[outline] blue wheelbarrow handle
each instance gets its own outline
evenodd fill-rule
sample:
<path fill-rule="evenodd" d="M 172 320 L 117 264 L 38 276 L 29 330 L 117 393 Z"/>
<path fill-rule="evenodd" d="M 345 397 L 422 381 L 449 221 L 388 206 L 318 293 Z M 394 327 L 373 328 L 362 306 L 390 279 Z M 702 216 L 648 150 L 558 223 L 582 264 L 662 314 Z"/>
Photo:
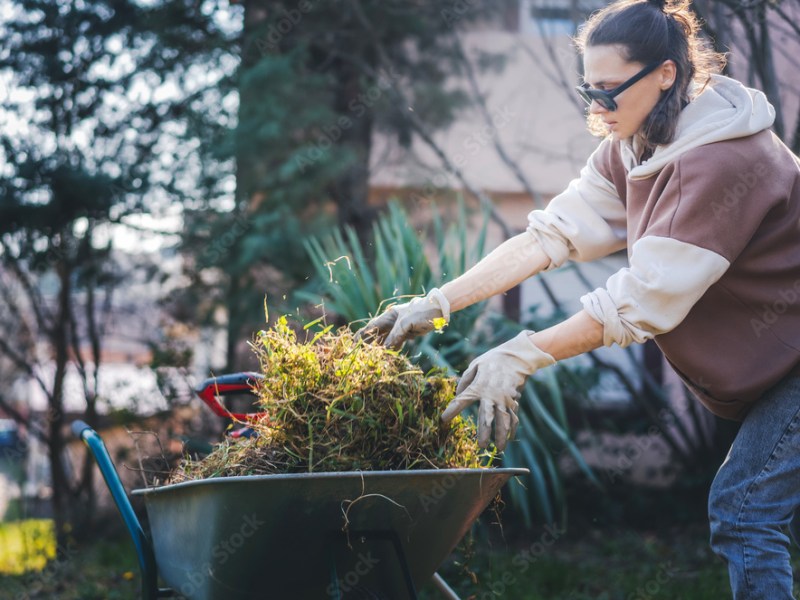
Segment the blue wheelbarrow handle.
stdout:
<path fill-rule="evenodd" d="M 174 597 L 173 591 L 168 589 L 159 589 L 157 585 L 157 570 L 152 546 L 135 514 L 109 454 L 100 436 L 88 425 L 84 421 L 76 420 L 71 425 L 73 434 L 84 442 L 96 461 L 108 488 L 134 542 L 140 566 L 142 579 L 142 600 L 155 600 L 162 597 Z"/>

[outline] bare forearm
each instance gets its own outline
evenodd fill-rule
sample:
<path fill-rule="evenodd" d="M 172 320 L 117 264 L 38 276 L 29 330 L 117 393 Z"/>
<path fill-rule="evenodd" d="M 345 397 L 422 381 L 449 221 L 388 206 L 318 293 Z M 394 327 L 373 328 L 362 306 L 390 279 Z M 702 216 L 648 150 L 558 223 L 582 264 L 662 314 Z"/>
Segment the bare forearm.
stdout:
<path fill-rule="evenodd" d="M 603 346 L 603 325 L 594 319 L 585 311 L 581 311 L 568 319 L 556 325 L 532 334 L 529 338 L 537 347 L 551 355 L 557 361 L 579 355 Z"/>
<path fill-rule="evenodd" d="M 441 287 L 442 293 L 447 297 L 452 311 L 456 311 L 508 290 L 544 269 L 550 261 L 529 233 L 525 232 L 504 242 L 464 274 Z"/>

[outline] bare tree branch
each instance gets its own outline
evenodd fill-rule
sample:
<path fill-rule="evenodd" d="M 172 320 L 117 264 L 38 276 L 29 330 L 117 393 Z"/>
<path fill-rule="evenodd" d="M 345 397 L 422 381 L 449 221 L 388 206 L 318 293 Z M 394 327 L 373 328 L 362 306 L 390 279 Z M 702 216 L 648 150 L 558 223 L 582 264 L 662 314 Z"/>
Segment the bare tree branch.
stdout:
<path fill-rule="evenodd" d="M 779 90 L 774 65 L 769 27 L 765 4 L 759 0 L 753 3 L 746 3 L 733 0 L 720 0 L 732 10 L 743 26 L 751 53 L 750 67 L 754 69 L 768 98 L 776 110 L 774 126 L 777 135 L 783 139 L 785 133 L 781 99 Z"/>
<path fill-rule="evenodd" d="M 25 358 L 17 353 L 5 340 L 1 335 L 0 337 L 0 351 L 7 357 L 21 370 L 37 382 L 39 386 L 47 396 L 48 400 L 52 399 L 52 395 L 43 379 L 36 373 Z"/>
<path fill-rule="evenodd" d="M 574 84 L 567 79 L 551 44 L 545 43 L 544 46 L 551 63 L 555 68 L 555 75 L 548 71 L 544 71 L 546 76 L 554 83 L 564 91 L 565 96 L 581 115 L 585 115 L 586 109 L 585 105 L 577 96 L 574 90 Z M 520 39 L 519 46 L 531 59 L 535 64 L 540 65 L 545 63 L 528 44 Z"/>
<path fill-rule="evenodd" d="M 24 426 L 34 435 L 44 443 L 48 443 L 49 438 L 45 432 L 35 423 L 30 419 L 25 417 L 18 411 L 0 394 L 0 408 L 16 422 Z"/>
<path fill-rule="evenodd" d="M 772 3 L 772 1 L 769 5 L 794 32 L 800 38 L 800 25 L 782 9 L 780 3 L 776 2 Z"/>
<path fill-rule="evenodd" d="M 46 332 L 52 325 L 53 319 L 53 315 L 49 312 L 40 292 L 23 271 L 4 239 L 0 238 L 0 246 L 8 260 L 5 261 L 11 271 L 20 283 L 25 291 L 28 297 L 39 327 Z"/>
<path fill-rule="evenodd" d="M 487 211 L 494 222 L 499 225 L 505 237 L 509 238 L 513 236 L 511 228 L 498 213 L 491 199 L 481 190 L 469 182 L 462 170 L 455 165 L 428 132 L 428 128 L 420 120 L 413 111 L 406 110 L 409 104 L 405 95 L 395 81 L 391 80 L 392 100 L 399 112 L 406 119 L 413 130 L 428 146 L 437 156 L 447 171 L 453 174 L 467 191 L 477 198 Z M 375 34 L 375 29 L 366 16 L 357 0 L 349 0 L 351 7 L 366 34 L 370 37 L 379 59 L 379 63 L 391 72 L 392 63 L 384 46 Z M 377 73 L 369 65 L 362 63 L 362 67 L 373 77 L 377 77 Z"/>
<path fill-rule="evenodd" d="M 465 71 L 473 96 L 482 115 L 488 126 L 494 147 L 501 159 L 506 165 L 526 192 L 531 198 L 536 206 L 540 208 L 544 208 L 544 202 L 541 195 L 528 180 L 517 163 L 508 154 L 499 136 L 497 127 L 487 105 L 484 97 L 479 87 L 475 73 L 470 60 L 465 51 L 458 32 L 454 31 L 453 35 L 457 54 Z"/>
<path fill-rule="evenodd" d="M 33 348 L 35 337 L 27 316 L 23 312 L 10 286 L 0 272 L 0 294 L 5 302 L 10 314 L 9 315 L 15 325 L 19 327 L 19 333 L 16 338 L 19 345 L 27 345 L 29 352 Z"/>

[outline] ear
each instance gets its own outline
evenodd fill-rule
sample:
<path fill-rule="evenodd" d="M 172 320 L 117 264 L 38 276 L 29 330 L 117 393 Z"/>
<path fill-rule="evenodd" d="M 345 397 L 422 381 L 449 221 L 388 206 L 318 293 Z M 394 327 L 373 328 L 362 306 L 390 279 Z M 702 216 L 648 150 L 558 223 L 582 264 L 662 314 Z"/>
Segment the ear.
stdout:
<path fill-rule="evenodd" d="M 662 91 L 665 91 L 672 87 L 676 79 L 677 71 L 676 65 L 674 61 L 670 59 L 663 62 L 657 71 L 659 79 L 659 84 Z"/>

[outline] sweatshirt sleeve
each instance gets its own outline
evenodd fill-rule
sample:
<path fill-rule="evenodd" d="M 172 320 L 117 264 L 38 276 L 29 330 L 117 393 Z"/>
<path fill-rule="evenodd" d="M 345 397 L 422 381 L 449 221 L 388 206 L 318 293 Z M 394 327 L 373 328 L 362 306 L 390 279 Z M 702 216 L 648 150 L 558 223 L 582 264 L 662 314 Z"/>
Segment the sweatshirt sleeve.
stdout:
<path fill-rule="evenodd" d="M 638 343 L 676 328 L 707 290 L 720 279 L 753 237 L 772 205 L 755 192 L 762 172 L 756 173 L 748 157 L 730 153 L 711 164 L 707 158 L 690 151 L 677 162 L 658 197 L 649 199 L 648 223 L 631 248 L 629 266 L 611 276 L 605 286 L 581 297 L 584 309 L 604 326 L 604 345 L 616 343 L 624 347 L 634 342 Z M 713 150 L 707 145 L 698 149 L 709 154 Z"/>
<path fill-rule="evenodd" d="M 609 346 L 615 343 L 623 347 L 644 341 L 674 328 L 685 318 L 691 308 L 702 296 L 727 270 L 730 264 L 726 259 L 715 252 L 667 237 L 646 236 L 633 243 L 629 267 L 620 270 L 609 278 L 605 288 L 600 288 L 581 297 L 582 306 L 592 317 L 604 326 L 604 345 Z"/>
<path fill-rule="evenodd" d="M 550 270 L 558 267 L 568 260 L 589 261 L 609 255 L 626 247 L 626 211 L 614 185 L 603 173 L 602 167 L 610 149 L 611 139 L 603 141 L 587 162 L 579 177 L 571 182 L 565 191 L 553 198 L 544 210 L 534 210 L 529 214 L 527 231 L 534 237 L 550 260 L 550 264 L 544 270 Z"/>

